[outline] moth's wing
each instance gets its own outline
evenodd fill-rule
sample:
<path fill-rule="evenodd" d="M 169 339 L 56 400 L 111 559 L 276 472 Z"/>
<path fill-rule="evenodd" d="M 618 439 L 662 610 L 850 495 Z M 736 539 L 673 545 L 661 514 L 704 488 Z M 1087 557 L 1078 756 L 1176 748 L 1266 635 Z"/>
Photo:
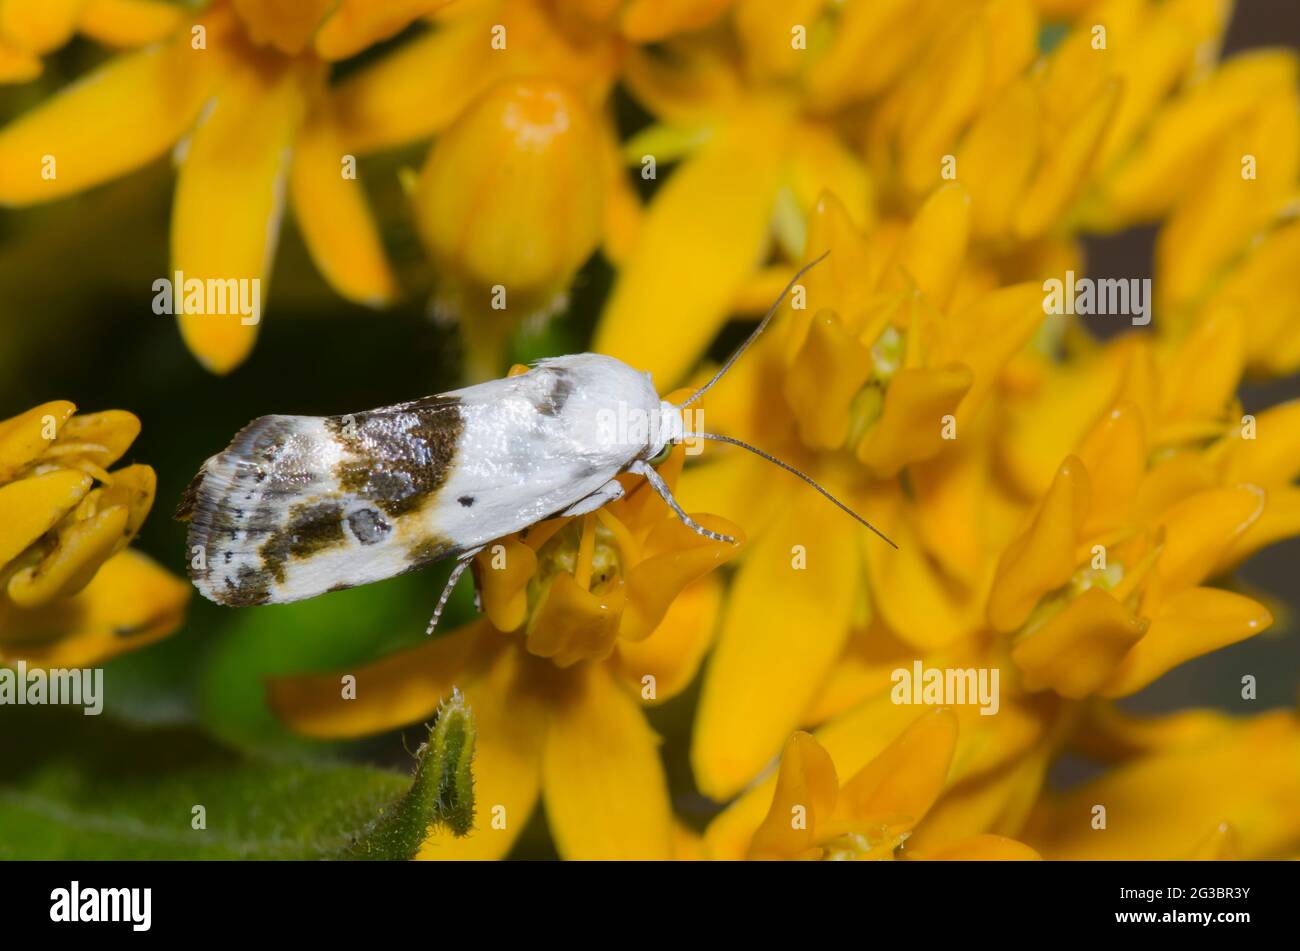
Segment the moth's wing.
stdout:
<path fill-rule="evenodd" d="M 238 434 L 226 450 L 208 460 L 185 492 L 177 517 L 190 519 L 188 550 L 192 581 L 207 598 L 226 605 L 246 605 L 292 601 L 390 577 L 457 551 L 457 541 L 430 529 L 429 512 L 453 468 L 465 421 L 458 398 L 432 397 L 418 401 L 340 417 L 266 416 L 253 421 Z"/>

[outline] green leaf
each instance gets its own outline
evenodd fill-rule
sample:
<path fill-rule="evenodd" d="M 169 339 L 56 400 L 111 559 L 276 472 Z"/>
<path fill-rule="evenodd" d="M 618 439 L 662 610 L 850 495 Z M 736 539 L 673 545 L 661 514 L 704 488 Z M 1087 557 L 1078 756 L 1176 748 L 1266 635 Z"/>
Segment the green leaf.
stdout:
<path fill-rule="evenodd" d="M 367 766 L 315 763 L 279 763 L 239 756 L 186 727 L 134 731 L 108 719 L 44 707 L 9 709 L 0 743 L 0 859 L 311 859 L 357 857 L 393 859 L 412 858 L 432 824 L 464 834 L 473 811 L 471 766 L 474 728 L 470 712 L 457 697 L 417 753 L 414 778 Z"/>

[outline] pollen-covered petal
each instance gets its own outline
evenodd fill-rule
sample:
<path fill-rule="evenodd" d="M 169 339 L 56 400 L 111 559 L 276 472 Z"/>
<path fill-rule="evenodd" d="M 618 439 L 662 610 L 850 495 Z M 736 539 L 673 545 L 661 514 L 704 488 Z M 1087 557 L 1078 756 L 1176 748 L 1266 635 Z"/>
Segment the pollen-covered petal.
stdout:
<path fill-rule="evenodd" d="M 279 229 L 293 140 L 300 126 L 304 108 L 303 74 L 297 67 L 251 63 L 231 74 L 217 95 L 212 110 L 192 136 L 180 169 L 172 212 L 171 249 L 172 271 L 182 273 L 185 286 L 172 288 L 176 300 L 184 299 L 192 282 L 204 295 L 207 282 L 238 282 L 240 298 L 247 296 L 247 308 L 230 307 L 229 292 L 223 314 L 191 313 L 188 305 L 178 319 L 185 343 L 206 369 L 223 376 L 247 359 L 257 335 Z"/>
<path fill-rule="evenodd" d="M 672 601 L 657 628 L 644 640 L 634 642 L 620 639 L 614 659 L 615 668 L 626 683 L 628 689 L 648 704 L 660 703 L 679 695 L 693 680 L 713 639 L 721 612 L 722 592 L 719 578 L 705 577 L 687 586 Z"/>
<path fill-rule="evenodd" d="M 290 177 L 294 216 L 316 267 L 335 290 L 351 301 L 375 308 L 390 303 L 396 293 L 396 282 L 386 258 L 385 252 L 360 179 L 354 174 L 346 174 L 348 161 L 356 162 L 343 145 L 329 100 L 322 98 L 312 110 L 296 142 Z"/>
<path fill-rule="evenodd" d="M 619 629 L 619 639 L 636 642 L 649 637 L 661 624 L 672 602 L 683 589 L 737 556 L 744 546 L 744 532 L 730 521 L 713 516 L 695 514 L 691 517 L 705 528 L 716 533 L 729 535 L 736 539 L 736 543 L 713 540 L 700 535 L 676 518 L 666 519 L 653 529 L 643 545 L 645 558 L 628 569 L 626 579 L 627 599 Z"/>
<path fill-rule="evenodd" d="M 938 861 L 1038 861 L 1043 858 L 1037 851 L 1019 841 L 1003 836 L 985 833 L 950 843 L 940 847 L 925 851 L 909 850 L 909 857 L 914 859 Z"/>
<path fill-rule="evenodd" d="M 60 519 L 75 507 L 90 489 L 93 481 L 90 476 L 75 470 L 60 469 L 0 486 L 0 526 L 4 527 L 0 535 L 0 569 L 58 523 Z"/>
<path fill-rule="evenodd" d="M 860 576 L 857 525 L 815 493 L 803 491 L 789 498 L 787 507 L 748 552 L 736 575 L 724 614 L 722 630 L 706 671 L 692 739 L 691 759 L 699 789 L 714 799 L 725 799 L 747 784 L 777 753 L 798 722 L 845 643 Z M 784 606 L 778 614 L 771 610 L 773 603 Z"/>
<path fill-rule="evenodd" d="M 0 205 L 27 205 L 69 195 L 141 167 L 164 153 L 192 126 L 205 101 L 211 96 L 223 59 L 217 50 L 192 50 L 188 36 L 180 41 L 116 57 L 78 82 L 67 87 L 0 130 Z"/>
<path fill-rule="evenodd" d="M 565 859 L 592 860 L 631 859 L 654 860 L 671 858 L 674 840 L 672 818 L 666 780 L 658 751 L 659 740 L 634 701 L 620 688 L 605 665 L 592 663 L 577 668 L 567 686 L 569 690 L 551 712 L 543 748 L 542 765 L 543 788 L 548 823 L 558 851 Z"/>
<path fill-rule="evenodd" d="M 399 650 L 366 665 L 355 665 L 330 672 L 272 677 L 267 682 L 268 704 L 277 717 L 298 734 L 320 738 L 347 738 L 371 735 L 429 718 L 456 685 L 462 688 L 477 673 L 467 669 L 476 640 L 489 637 L 499 644 L 500 638 L 483 621 L 435 638 L 410 649 Z"/>
<path fill-rule="evenodd" d="M 417 857 L 422 860 L 497 860 L 505 857 L 527 825 L 537 802 L 541 784 L 541 755 L 549 716 L 546 705 L 535 692 L 521 688 L 537 674 L 525 653 L 509 647 L 498 652 L 486 673 L 457 684 L 473 714 L 477 731 L 473 769 L 476 812 L 474 830 L 460 838 L 436 829 L 427 836 Z"/>
<path fill-rule="evenodd" d="M 1091 694 L 1109 678 L 1129 650 L 1147 631 L 1147 623 L 1102 589 L 1094 587 L 1068 602 L 1062 611 L 1048 620 L 1039 628 L 1021 637 L 1013 647 L 1012 656 L 1024 676 L 1024 689 L 1031 691 L 1049 688 L 1066 697 L 1077 699 Z"/>
<path fill-rule="evenodd" d="M 815 738 L 808 733 L 796 732 L 787 741 L 782 754 L 775 788 L 768 814 L 755 832 L 746 857 L 753 859 L 792 859 L 821 857 L 819 840 L 820 824 L 829 821 L 835 807 L 839 786 L 833 762 Z"/>
<path fill-rule="evenodd" d="M 768 224 L 784 158 L 787 120 L 783 113 L 767 109 L 751 109 L 733 116 L 731 123 L 673 173 L 648 207 L 633 251 L 624 264 L 599 323 L 593 349 L 628 361 L 652 374 L 660 390 L 679 381 L 726 320 L 731 302 L 760 259 L 768 237 Z"/>
<path fill-rule="evenodd" d="M 182 22 L 183 10 L 165 0 L 86 0 L 78 25 L 78 31 L 104 45 L 120 47 L 142 46 L 162 40 L 172 33 Z"/>
<path fill-rule="evenodd" d="M 38 564 L 21 569 L 9 579 L 6 592 L 15 605 L 29 609 L 38 607 L 55 599 L 70 597 L 84 588 L 103 564 L 117 549 L 126 531 L 130 513 L 126 506 L 115 506 L 101 511 L 84 520 L 67 522 L 60 528 L 56 545 Z"/>
<path fill-rule="evenodd" d="M 945 445 L 945 429 L 955 425 L 955 411 L 973 383 L 973 375 L 968 367 L 960 363 L 952 363 L 942 367 L 902 369 L 895 373 L 885 390 L 884 403 L 880 418 L 858 446 L 857 457 L 881 478 L 891 478 L 906 465 L 936 456 Z"/>
<path fill-rule="evenodd" d="M 1022 837 L 1048 859 L 1086 860 L 1093 859 L 1182 859 L 1217 825 L 1226 821 L 1238 830 L 1241 856 L 1246 859 L 1280 858 L 1292 854 L 1300 832 L 1300 812 L 1293 807 L 1300 798 L 1300 726 L 1291 711 L 1279 711 L 1256 717 L 1211 742 L 1136 759 L 1060 796 L 1040 803 Z M 1105 806 L 1106 828 L 1099 831 L 1091 821 L 1097 805 Z"/>
<path fill-rule="evenodd" d="M 1091 482 L 1086 468 L 1076 456 L 1069 456 L 1062 464 L 1028 529 L 1003 553 L 989 598 L 988 613 L 989 623 L 998 631 L 1011 631 L 1023 624 L 1044 594 L 1065 584 L 1074 572 L 1076 565 L 1075 549 L 1079 530 L 1087 513 L 1091 491 Z"/>
<path fill-rule="evenodd" d="M 5 481 L 39 457 L 54 443 L 59 433 L 76 411 L 75 405 L 69 401 L 58 400 L 41 404 L 14 417 L 0 422 L 0 481 Z"/>
<path fill-rule="evenodd" d="M 32 611 L 13 606 L 0 633 L 0 658 L 7 662 L 18 660 L 48 668 L 72 668 L 94 666 L 122 653 L 140 648 L 169 635 L 179 627 L 192 589 L 187 581 L 173 576 L 142 553 L 128 549 L 105 561 L 89 584 L 73 597 L 50 601 Z"/>
<path fill-rule="evenodd" d="M 1128 652 L 1100 692 L 1107 697 L 1125 696 L 1139 690 L 1179 664 L 1258 634 L 1273 623 L 1272 614 L 1259 602 L 1234 592 L 1213 588 L 1189 588 L 1172 595 L 1164 601 L 1146 633 Z"/>

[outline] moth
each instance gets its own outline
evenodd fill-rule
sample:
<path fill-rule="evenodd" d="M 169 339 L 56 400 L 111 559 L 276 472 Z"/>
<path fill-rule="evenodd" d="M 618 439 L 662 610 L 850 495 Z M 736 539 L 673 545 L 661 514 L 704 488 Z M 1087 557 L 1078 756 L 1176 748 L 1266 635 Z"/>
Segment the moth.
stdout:
<path fill-rule="evenodd" d="M 254 420 L 236 435 L 226 450 L 208 459 L 185 491 L 175 517 L 189 521 L 190 577 L 203 596 L 222 605 L 241 606 L 290 602 L 395 576 L 446 558 L 457 559 L 426 631 L 432 633 L 453 588 L 471 561 L 488 543 L 550 518 L 586 514 L 623 496 L 619 473 L 641 475 L 681 521 L 697 533 L 723 543 L 736 541 L 699 526 L 682 509 L 655 468 L 687 436 L 729 443 L 755 453 L 799 477 L 893 546 L 893 542 L 802 472 L 755 447 L 726 435 L 685 431 L 683 410 L 713 387 L 764 330 L 797 280 L 826 254 L 798 271 L 756 328 L 710 380 L 677 406 L 658 397 L 649 376 L 610 356 L 588 353 L 539 360 L 528 372 L 417 400 L 343 416 L 267 415 Z M 642 426 L 611 427 L 610 419 L 643 420 Z"/>

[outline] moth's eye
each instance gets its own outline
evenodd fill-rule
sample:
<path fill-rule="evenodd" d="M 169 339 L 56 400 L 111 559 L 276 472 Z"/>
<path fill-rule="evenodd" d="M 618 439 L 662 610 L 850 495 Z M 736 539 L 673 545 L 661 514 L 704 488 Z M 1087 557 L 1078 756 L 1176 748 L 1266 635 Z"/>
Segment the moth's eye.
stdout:
<path fill-rule="evenodd" d="M 649 463 L 654 466 L 658 466 L 668 459 L 674 445 L 668 443 L 654 456 L 649 459 Z"/>

